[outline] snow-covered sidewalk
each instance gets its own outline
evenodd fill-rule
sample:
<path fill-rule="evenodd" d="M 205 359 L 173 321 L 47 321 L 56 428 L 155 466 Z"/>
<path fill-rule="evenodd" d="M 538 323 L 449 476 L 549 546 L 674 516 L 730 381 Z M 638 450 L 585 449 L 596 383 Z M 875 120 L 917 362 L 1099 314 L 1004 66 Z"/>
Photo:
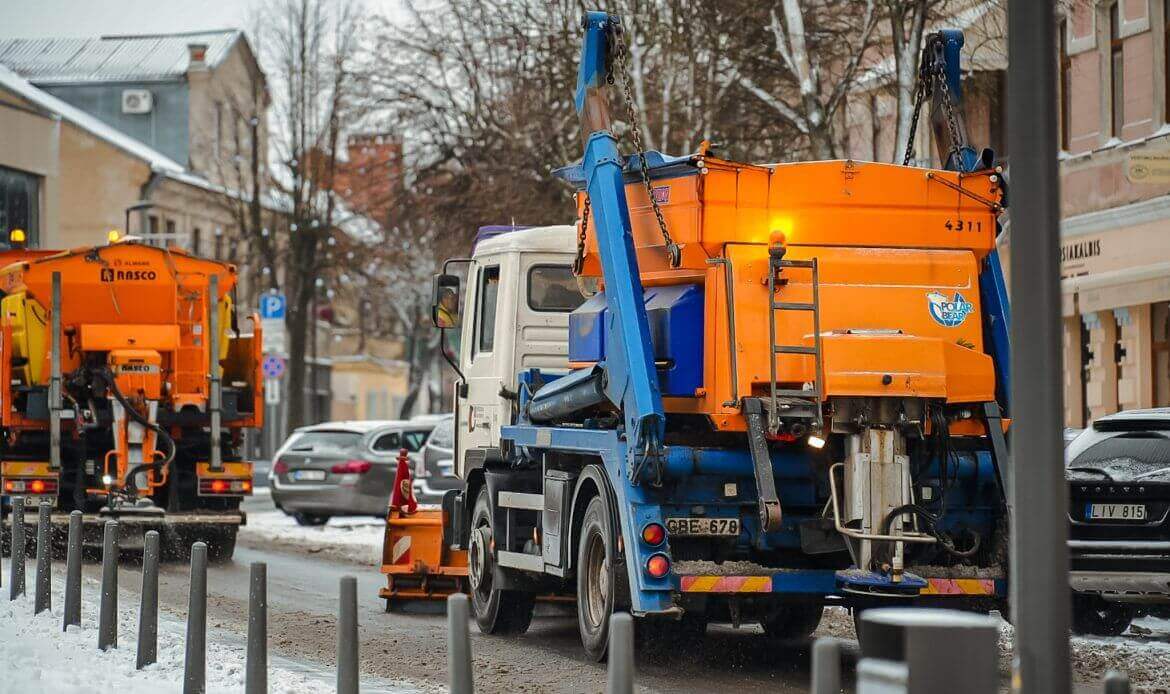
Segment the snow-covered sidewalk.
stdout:
<path fill-rule="evenodd" d="M 383 520 L 366 517 L 331 519 L 327 525 L 318 527 L 305 527 L 298 525 L 294 519 L 280 511 L 260 511 L 248 513 L 247 523 L 239 532 L 239 542 L 255 546 L 280 547 L 310 554 L 319 554 L 323 556 L 364 565 L 377 566 L 381 564 L 382 548 L 385 525 Z"/>
<path fill-rule="evenodd" d="M 185 622 L 162 611 L 159 617 L 157 663 L 136 671 L 138 600 L 137 591 L 120 590 L 118 648 L 103 653 L 97 647 L 98 582 L 87 578 L 83 585 L 82 624 L 62 632 L 63 578 L 56 565 L 53 586 L 53 610 L 33 616 L 35 564 L 27 564 L 28 594 L 9 602 L 7 584 L 0 595 L 0 672 L 4 673 L 3 690 L 17 692 L 117 692 L 121 694 L 157 694 L 182 691 L 184 668 Z M 245 669 L 245 644 L 241 638 L 215 629 L 208 629 L 206 663 L 207 692 L 242 692 Z M 293 694 L 324 694 L 335 691 L 335 674 L 331 669 L 290 660 L 270 653 L 268 673 L 269 692 Z M 397 694 L 411 690 L 395 686 L 363 679 L 363 690 Z"/>

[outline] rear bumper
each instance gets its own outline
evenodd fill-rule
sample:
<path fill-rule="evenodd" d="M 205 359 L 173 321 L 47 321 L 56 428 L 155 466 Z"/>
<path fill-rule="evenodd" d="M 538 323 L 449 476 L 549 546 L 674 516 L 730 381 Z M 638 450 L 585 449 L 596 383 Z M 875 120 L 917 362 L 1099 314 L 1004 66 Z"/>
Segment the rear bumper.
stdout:
<path fill-rule="evenodd" d="M 287 512 L 302 512 L 335 515 L 370 515 L 381 516 L 385 514 L 389 501 L 389 489 L 384 496 L 374 496 L 363 493 L 356 487 L 333 484 L 294 484 L 282 483 L 277 479 L 272 479 L 271 493 L 274 503 Z"/>
<path fill-rule="evenodd" d="M 100 548 L 103 544 L 105 524 L 109 521 L 117 521 L 118 545 L 121 550 L 139 551 L 143 548 L 145 532 L 153 530 L 159 533 L 164 543 L 171 540 L 186 544 L 200 539 L 234 533 L 241 526 L 246 525 L 246 513 L 239 511 L 217 513 L 196 511 L 161 514 L 156 513 L 86 514 L 82 515 L 82 546 L 89 548 Z M 55 512 L 51 516 L 51 533 L 55 545 L 65 546 L 67 539 L 70 514 Z M 37 514 L 33 512 L 25 515 L 26 539 L 36 536 Z"/>
<path fill-rule="evenodd" d="M 1074 592 L 1098 594 L 1107 599 L 1121 601 L 1150 602 L 1170 602 L 1170 573 L 1137 572 L 1123 571 L 1072 571 L 1070 575 L 1070 586 Z"/>

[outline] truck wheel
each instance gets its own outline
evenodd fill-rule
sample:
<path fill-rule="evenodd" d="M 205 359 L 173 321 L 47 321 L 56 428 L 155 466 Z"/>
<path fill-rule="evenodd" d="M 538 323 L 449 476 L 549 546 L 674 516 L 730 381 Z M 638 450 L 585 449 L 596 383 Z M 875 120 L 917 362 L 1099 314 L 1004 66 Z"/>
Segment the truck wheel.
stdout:
<path fill-rule="evenodd" d="M 480 490 L 473 512 L 468 557 L 468 569 L 472 606 L 479 629 L 483 634 L 521 634 L 528 630 L 533 615 L 535 600 L 534 594 L 517 591 L 495 589 L 493 585 L 493 572 L 494 568 L 492 518 L 487 487 Z"/>
<path fill-rule="evenodd" d="M 591 499 L 584 514 L 578 543 L 577 570 L 577 583 L 578 625 L 583 647 L 589 657 L 597 661 L 603 661 L 607 653 L 610 617 L 614 612 L 616 578 L 613 564 L 610 559 L 613 555 L 610 538 L 605 520 L 605 504 L 600 496 Z"/>
<path fill-rule="evenodd" d="M 824 608 L 818 604 L 793 604 L 781 606 L 760 621 L 767 638 L 781 640 L 801 639 L 806 638 L 814 632 L 821 622 Z"/>
<path fill-rule="evenodd" d="M 1072 626 L 1073 633 L 1103 636 L 1118 636 L 1128 629 L 1134 617 L 1134 611 L 1129 605 L 1109 602 L 1097 596 L 1076 596 L 1073 603 Z"/>

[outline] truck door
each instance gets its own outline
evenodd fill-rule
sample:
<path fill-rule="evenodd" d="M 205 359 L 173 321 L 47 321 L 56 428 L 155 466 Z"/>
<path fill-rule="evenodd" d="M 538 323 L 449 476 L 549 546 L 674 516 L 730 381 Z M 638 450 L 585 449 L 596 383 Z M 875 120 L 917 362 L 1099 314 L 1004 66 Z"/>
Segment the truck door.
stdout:
<path fill-rule="evenodd" d="M 466 471 L 481 465 L 487 452 L 499 448 L 499 427 L 507 423 L 508 403 L 499 394 L 505 383 L 504 373 L 511 367 L 510 340 L 501 339 L 502 327 L 508 324 L 508 296 L 515 297 L 515 278 L 507 267 L 507 257 L 491 256 L 475 262 L 469 275 L 469 290 L 466 314 L 470 317 L 469 324 L 465 324 L 462 358 L 467 385 L 467 396 L 459 400 L 456 414 L 459 475 L 464 476 Z"/>

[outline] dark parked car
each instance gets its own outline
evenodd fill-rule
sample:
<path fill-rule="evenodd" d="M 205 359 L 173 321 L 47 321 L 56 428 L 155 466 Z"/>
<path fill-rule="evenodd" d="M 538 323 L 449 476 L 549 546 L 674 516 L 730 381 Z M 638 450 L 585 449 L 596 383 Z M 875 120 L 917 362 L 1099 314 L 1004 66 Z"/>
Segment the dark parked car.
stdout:
<path fill-rule="evenodd" d="M 440 504 L 445 493 L 452 489 L 462 488 L 462 481 L 454 475 L 454 415 L 447 415 L 437 421 L 433 431 L 422 451 L 419 463 L 416 467 L 413 487 L 416 499 L 422 504 Z"/>
<path fill-rule="evenodd" d="M 400 449 L 405 448 L 416 458 L 433 427 L 433 423 L 396 421 L 352 421 L 324 423 L 295 430 L 276 454 L 269 474 L 274 504 L 302 525 L 323 525 L 333 516 L 369 515 L 382 517 L 386 512 L 396 472 L 396 461 Z"/>
<path fill-rule="evenodd" d="M 1066 471 L 1070 492 L 1070 520 L 1071 585 L 1074 591 L 1073 628 L 1075 632 L 1114 636 L 1125 631 L 1134 617 L 1149 613 L 1164 613 L 1170 599 L 1170 408 L 1128 411 L 1100 418 L 1078 435 L 1066 448 Z"/>

